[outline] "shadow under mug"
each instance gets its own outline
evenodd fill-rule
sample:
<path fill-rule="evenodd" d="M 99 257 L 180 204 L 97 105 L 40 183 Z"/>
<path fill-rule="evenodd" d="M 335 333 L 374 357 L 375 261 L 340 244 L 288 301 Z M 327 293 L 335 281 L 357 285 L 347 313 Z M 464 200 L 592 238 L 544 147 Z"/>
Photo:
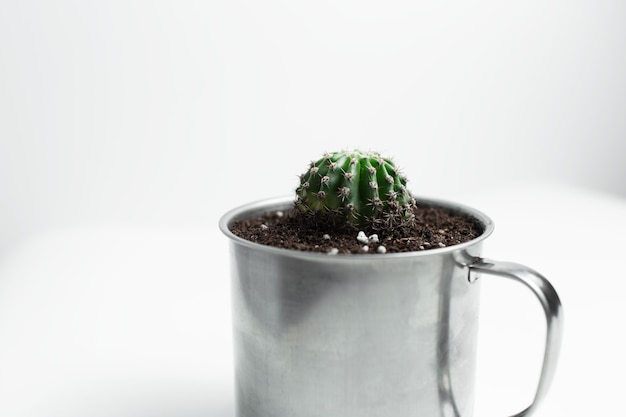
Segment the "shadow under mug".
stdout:
<path fill-rule="evenodd" d="M 481 236 L 463 244 L 419 252 L 330 256 L 325 254 L 282 249 L 258 244 L 236 237 L 228 228 L 234 221 L 292 207 L 292 199 L 281 198 L 254 203 L 230 211 L 220 219 L 220 229 L 230 238 L 236 402 L 237 417 L 467 417 L 473 414 L 480 280 L 475 279 L 481 274 L 510 278 L 523 284 L 535 294 L 544 310 L 547 323 L 546 343 L 541 375 L 533 402 L 515 417 L 530 416 L 544 397 L 554 375 L 560 344 L 562 327 L 562 308 L 558 295 L 550 283 L 536 271 L 519 264 L 489 260 L 481 257 L 482 241 L 493 232 L 493 221 L 479 211 L 458 204 L 435 200 L 420 200 L 420 204 L 441 207 L 475 219 L 482 229 Z"/>

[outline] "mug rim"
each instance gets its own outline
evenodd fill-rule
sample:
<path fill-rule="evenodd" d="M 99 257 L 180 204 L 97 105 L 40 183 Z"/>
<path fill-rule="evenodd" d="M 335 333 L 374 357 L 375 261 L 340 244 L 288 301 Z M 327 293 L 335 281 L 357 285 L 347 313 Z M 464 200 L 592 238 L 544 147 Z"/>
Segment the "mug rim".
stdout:
<path fill-rule="evenodd" d="M 427 205 L 447 209 L 468 216 L 479 223 L 482 228 L 482 233 L 478 236 L 465 242 L 441 248 L 435 248 L 418 251 L 398 252 L 379 254 L 342 254 L 330 255 L 325 253 L 283 248 L 258 243 L 237 236 L 230 229 L 230 225 L 235 221 L 249 218 L 266 213 L 273 210 L 286 210 L 292 207 L 294 201 L 293 197 L 283 196 L 259 200 L 241 205 L 230 210 L 221 216 L 219 223 L 219 228 L 232 242 L 242 246 L 271 254 L 316 260 L 328 260 L 371 261 L 377 259 L 408 258 L 421 257 L 451 253 L 466 249 L 481 242 L 492 234 L 495 226 L 491 218 L 479 210 L 460 203 L 434 198 L 416 198 L 417 202 Z"/>

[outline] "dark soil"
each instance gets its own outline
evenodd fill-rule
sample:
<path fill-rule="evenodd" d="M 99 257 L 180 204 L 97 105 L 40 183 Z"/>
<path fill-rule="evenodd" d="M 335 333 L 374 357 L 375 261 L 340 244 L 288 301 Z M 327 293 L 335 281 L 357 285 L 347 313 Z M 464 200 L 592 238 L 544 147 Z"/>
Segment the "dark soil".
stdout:
<path fill-rule="evenodd" d="M 463 243 L 482 234 L 482 227 L 473 219 L 451 212 L 439 207 L 420 206 L 419 202 L 414 209 L 415 221 L 410 225 L 406 225 L 388 230 L 369 228 L 356 228 L 352 226 L 336 227 L 312 220 L 311 216 L 295 210 L 284 212 L 270 212 L 259 218 L 238 221 L 231 224 L 231 231 L 237 236 L 256 243 L 289 249 L 327 253 L 375 253 L 386 253 L 420 251 L 445 247 Z M 369 240 L 360 242 L 357 237 L 359 231 L 363 231 Z M 378 241 L 372 238 L 373 233 L 377 235 Z"/>

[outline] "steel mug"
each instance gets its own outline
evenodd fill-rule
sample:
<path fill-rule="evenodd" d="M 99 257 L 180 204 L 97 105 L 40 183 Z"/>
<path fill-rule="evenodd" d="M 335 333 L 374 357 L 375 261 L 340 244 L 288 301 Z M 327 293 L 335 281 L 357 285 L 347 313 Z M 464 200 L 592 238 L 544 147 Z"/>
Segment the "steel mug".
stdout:
<path fill-rule="evenodd" d="M 547 321 L 547 338 L 541 376 L 533 403 L 515 416 L 529 416 L 543 399 L 554 374 L 561 339 L 562 309 L 558 295 L 550 283 L 537 272 L 523 265 L 481 258 L 482 241 L 492 233 L 493 223 L 485 214 L 468 207 L 438 200 L 420 200 L 420 204 L 441 207 L 474 218 L 482 228 L 481 236 L 463 244 L 418 252 L 363 255 L 331 255 L 282 249 L 258 244 L 239 238 L 228 230 L 234 220 L 253 217 L 274 210 L 289 210 L 293 201 L 289 199 L 274 199 L 247 205 L 230 211 L 220 219 L 220 229 L 230 238 L 236 405 L 236 416 L 245 417 L 470 417 L 473 412 L 480 279 L 475 278 L 482 274 L 511 278 L 524 284 L 539 298 Z"/>

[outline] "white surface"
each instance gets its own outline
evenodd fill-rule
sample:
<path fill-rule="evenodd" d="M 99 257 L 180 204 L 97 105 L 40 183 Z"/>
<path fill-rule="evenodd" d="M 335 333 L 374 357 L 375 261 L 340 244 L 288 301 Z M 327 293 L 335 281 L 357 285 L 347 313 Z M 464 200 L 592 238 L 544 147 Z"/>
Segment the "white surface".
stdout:
<path fill-rule="evenodd" d="M 128 416 L 138 417 L 232 415 L 229 305 L 227 265 L 224 242 L 212 243 L 219 237 L 205 230 L 155 230 L 106 227 L 55 231 L 31 238 L 9 251 L 0 262 L 0 416 Z"/>
<path fill-rule="evenodd" d="M 166 229 L 96 226 L 53 231 L 28 238 L 5 253 L 0 262 L 0 415 L 15 417 L 140 417 L 199 416 L 222 417 L 233 416 L 232 373 L 227 243 L 216 228 Z M 464 202 L 489 214 L 497 225 L 493 236 L 486 242 L 485 256 L 524 263 L 542 272 L 557 288 L 564 306 L 566 324 L 561 361 L 551 390 L 537 417 L 608 415 L 621 408 L 621 378 L 626 372 L 626 343 L 621 334 L 626 310 L 623 295 L 626 289 L 622 259 L 626 232 L 626 200 L 582 189 L 553 185 L 507 188 L 487 194 L 467 194 Z M 545 328 L 540 308 L 528 290 L 515 282 L 483 276 L 482 310 L 476 416 L 504 416 L 520 410 L 530 401 L 539 369 Z"/>
<path fill-rule="evenodd" d="M 626 340 L 623 336 L 623 321 L 626 311 L 623 295 L 626 290 L 622 258 L 626 233 L 626 200 L 581 189 L 559 186 L 533 184 L 511 188 L 465 200 L 487 212 L 496 222 L 495 234 L 486 242 L 485 255 L 495 259 L 516 261 L 530 266 L 544 274 L 556 288 L 564 306 L 565 327 L 562 352 L 556 377 L 548 398 L 539 411 L 537 416 L 570 416 L 611 415 L 622 408 L 621 392 L 623 387 L 621 377 L 626 371 Z M 480 342 L 477 416 L 502 416 L 518 410 L 532 398 L 531 386 L 538 373 L 544 327 L 538 305 L 523 287 L 506 280 L 498 281 L 485 276 L 482 301 L 482 335 Z"/>

